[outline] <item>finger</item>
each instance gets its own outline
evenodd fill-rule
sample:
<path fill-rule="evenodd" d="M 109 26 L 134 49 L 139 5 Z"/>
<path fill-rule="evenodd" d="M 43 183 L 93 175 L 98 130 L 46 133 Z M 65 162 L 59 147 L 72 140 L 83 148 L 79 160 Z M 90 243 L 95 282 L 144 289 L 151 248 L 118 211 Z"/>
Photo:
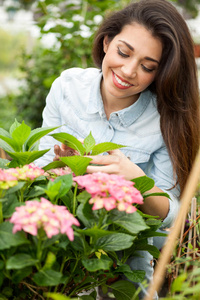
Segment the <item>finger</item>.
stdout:
<path fill-rule="evenodd" d="M 54 145 L 54 151 L 55 155 L 59 155 L 60 151 L 60 146 L 58 145 Z"/>
<path fill-rule="evenodd" d="M 118 168 L 117 170 L 116 165 L 111 165 L 97 166 L 93 166 L 89 165 L 86 170 L 87 173 L 90 174 L 99 172 L 111 174 L 117 174 L 118 172 Z"/>
<path fill-rule="evenodd" d="M 105 165 L 114 164 L 118 164 L 120 160 L 120 157 L 119 156 L 109 155 L 98 155 L 94 156 L 85 156 L 93 159 L 92 160 L 90 163 L 95 164 Z"/>

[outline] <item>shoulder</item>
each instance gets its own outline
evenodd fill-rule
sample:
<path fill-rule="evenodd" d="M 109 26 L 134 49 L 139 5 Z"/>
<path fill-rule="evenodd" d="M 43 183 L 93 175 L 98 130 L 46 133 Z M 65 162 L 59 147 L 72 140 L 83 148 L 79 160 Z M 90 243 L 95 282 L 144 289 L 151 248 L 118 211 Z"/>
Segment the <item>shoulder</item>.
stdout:
<path fill-rule="evenodd" d="M 77 80 L 83 82 L 90 80 L 91 80 L 99 75 L 100 71 L 99 69 L 95 68 L 88 68 L 84 69 L 80 68 L 70 68 L 72 69 L 68 69 L 62 72 L 60 77 L 61 79 L 61 81 L 66 82 L 70 80 L 70 81 Z"/>

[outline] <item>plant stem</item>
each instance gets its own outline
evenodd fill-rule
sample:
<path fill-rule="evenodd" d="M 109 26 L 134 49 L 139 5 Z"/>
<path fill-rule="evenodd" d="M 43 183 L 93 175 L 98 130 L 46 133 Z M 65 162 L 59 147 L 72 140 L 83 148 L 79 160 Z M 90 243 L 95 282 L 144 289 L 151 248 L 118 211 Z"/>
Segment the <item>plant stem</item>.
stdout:
<path fill-rule="evenodd" d="M 76 198 L 77 194 L 78 184 L 77 182 L 74 189 L 73 202 L 73 207 L 72 212 L 75 217 L 76 208 L 77 200 Z"/>
<path fill-rule="evenodd" d="M 3 223 L 3 206 L 1 201 L 0 204 L 0 224 Z"/>

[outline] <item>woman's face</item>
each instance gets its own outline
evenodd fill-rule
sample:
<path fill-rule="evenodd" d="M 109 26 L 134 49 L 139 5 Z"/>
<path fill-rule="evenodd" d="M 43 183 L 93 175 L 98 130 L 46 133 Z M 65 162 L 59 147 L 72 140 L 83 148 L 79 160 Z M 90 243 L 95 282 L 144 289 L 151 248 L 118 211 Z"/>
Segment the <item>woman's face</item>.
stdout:
<path fill-rule="evenodd" d="M 117 100 L 123 100 L 123 103 L 120 101 L 122 108 L 130 105 L 138 99 L 140 93 L 146 89 L 154 80 L 161 58 L 162 52 L 162 44 L 160 40 L 152 36 L 151 32 L 141 25 L 134 23 L 124 27 L 120 34 L 117 35 L 109 42 L 107 35 L 104 39 L 104 48 L 105 56 L 102 65 L 103 79 L 101 88 L 103 100 L 109 103 Z"/>

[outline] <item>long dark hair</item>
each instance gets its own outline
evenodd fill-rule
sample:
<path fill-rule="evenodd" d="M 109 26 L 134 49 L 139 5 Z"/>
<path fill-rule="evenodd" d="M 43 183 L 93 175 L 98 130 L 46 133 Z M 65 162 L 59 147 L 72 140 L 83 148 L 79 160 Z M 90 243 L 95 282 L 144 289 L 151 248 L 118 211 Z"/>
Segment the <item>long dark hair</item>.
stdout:
<path fill-rule="evenodd" d="M 103 50 L 103 40 L 106 35 L 111 41 L 115 36 L 121 32 L 124 26 L 135 22 L 143 26 L 150 31 L 153 36 L 161 40 L 163 47 L 163 51 L 161 61 L 154 81 L 149 88 L 157 94 L 157 105 L 160 116 L 160 121 L 161 131 L 173 164 L 174 173 L 182 191 L 185 185 L 186 181 L 199 148 L 200 138 L 199 98 L 199 93 L 197 71 L 194 53 L 194 47 L 192 38 L 186 23 L 175 7 L 166 0 L 141 0 L 140 2 L 132 3 L 120 11 L 114 13 L 104 20 L 95 37 L 93 48 L 93 58 L 96 65 L 100 68 L 105 54 Z"/>

